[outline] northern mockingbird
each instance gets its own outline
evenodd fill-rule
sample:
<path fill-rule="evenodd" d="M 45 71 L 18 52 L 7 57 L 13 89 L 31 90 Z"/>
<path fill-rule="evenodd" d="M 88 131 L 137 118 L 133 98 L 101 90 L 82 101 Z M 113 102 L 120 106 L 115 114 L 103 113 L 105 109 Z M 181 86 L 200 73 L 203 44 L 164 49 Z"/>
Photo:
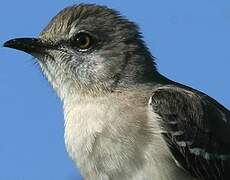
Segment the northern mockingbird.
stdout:
<path fill-rule="evenodd" d="M 63 103 L 65 119 L 65 142 L 67 150 L 71 158 L 79 168 L 83 177 L 87 180 L 207 180 L 230 180 L 230 112 L 216 101 L 203 93 L 191 88 L 169 80 L 158 72 L 155 63 L 154 58 L 150 53 L 144 42 L 136 24 L 123 17 L 117 12 L 106 7 L 89 4 L 80 4 L 66 8 L 56 15 L 42 32 L 38 38 L 19 38 L 7 41 L 3 46 L 24 51 L 37 58 L 43 72 Z"/>

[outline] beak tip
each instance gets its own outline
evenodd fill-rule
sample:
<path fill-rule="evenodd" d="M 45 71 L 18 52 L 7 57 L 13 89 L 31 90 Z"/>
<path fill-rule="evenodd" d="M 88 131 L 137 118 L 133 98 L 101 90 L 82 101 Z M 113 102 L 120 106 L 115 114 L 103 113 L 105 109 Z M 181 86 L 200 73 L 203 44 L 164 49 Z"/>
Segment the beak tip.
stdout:
<path fill-rule="evenodd" d="M 9 45 L 9 41 L 7 41 L 3 43 L 2 47 L 8 47 Z"/>
<path fill-rule="evenodd" d="M 14 39 L 10 40 L 9 40 L 3 43 L 2 47 L 13 48 L 13 46 L 16 42 L 16 40 Z"/>

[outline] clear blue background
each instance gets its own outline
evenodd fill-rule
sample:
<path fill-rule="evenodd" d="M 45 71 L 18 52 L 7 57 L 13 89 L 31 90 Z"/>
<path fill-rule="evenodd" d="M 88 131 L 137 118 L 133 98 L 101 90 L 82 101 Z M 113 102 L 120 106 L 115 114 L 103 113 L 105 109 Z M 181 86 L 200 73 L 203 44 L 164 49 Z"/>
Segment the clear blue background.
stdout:
<path fill-rule="evenodd" d="M 0 11 L 0 44 L 11 38 L 27 36 L 37 36 L 42 29 L 56 13 L 64 7 L 76 3 L 87 2 L 96 3 L 109 6 L 118 10 L 125 16 L 139 24 L 143 33 L 148 46 L 153 54 L 157 57 L 157 61 L 160 72 L 172 79 L 201 90 L 213 97 L 223 104 L 229 109 L 230 105 L 230 24 L 230 0 L 195 0 L 191 1 L 177 0 L 156 0 L 150 1 L 146 0 L 138 1 L 132 0 L 126 1 L 122 0 L 110 1 L 100 0 L 96 1 L 52 1 L 42 0 L 38 1 L 24 0 L 17 1 L 9 0 L 1 2 Z M 4 48 L 0 48 L 0 153 L 0 180 L 76 180 L 81 179 L 79 174 L 76 170 L 74 165 L 69 159 L 64 146 L 63 133 L 64 135 L 64 123 L 61 103 L 54 92 L 51 88 L 30 56 L 24 53 L 14 50 Z"/>

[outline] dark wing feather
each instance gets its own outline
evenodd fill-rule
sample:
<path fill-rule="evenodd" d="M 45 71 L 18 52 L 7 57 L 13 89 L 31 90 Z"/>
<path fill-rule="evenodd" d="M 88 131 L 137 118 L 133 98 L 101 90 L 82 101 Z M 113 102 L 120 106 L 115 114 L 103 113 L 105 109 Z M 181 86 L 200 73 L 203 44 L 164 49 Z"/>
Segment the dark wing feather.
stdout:
<path fill-rule="evenodd" d="M 213 99 L 204 94 L 201 93 L 194 90 L 182 88 L 175 86 L 163 86 L 154 90 L 150 104 L 154 112 L 158 114 L 161 118 L 160 125 L 164 131 L 163 135 L 172 154 L 182 167 L 188 171 L 195 177 L 200 180 L 230 180 L 230 112 Z"/>

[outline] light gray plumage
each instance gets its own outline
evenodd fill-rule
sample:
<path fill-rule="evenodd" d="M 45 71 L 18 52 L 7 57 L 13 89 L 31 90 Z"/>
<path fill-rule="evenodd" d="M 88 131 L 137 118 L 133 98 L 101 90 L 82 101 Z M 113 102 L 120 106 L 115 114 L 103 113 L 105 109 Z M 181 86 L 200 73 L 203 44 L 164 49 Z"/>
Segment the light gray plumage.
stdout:
<path fill-rule="evenodd" d="M 204 94 L 193 89 L 168 80 L 157 71 L 154 60 L 144 43 L 136 25 L 121 16 L 115 11 L 103 6 L 81 4 L 66 8 L 54 17 L 38 38 L 21 38 L 8 41 L 3 46 L 21 50 L 31 54 L 37 58 L 42 70 L 50 83 L 56 91 L 63 103 L 65 119 L 65 142 L 68 153 L 80 170 L 83 177 L 87 180 L 189 180 L 195 179 L 200 180 L 229 180 L 230 163 L 230 112 L 213 99 Z"/>

